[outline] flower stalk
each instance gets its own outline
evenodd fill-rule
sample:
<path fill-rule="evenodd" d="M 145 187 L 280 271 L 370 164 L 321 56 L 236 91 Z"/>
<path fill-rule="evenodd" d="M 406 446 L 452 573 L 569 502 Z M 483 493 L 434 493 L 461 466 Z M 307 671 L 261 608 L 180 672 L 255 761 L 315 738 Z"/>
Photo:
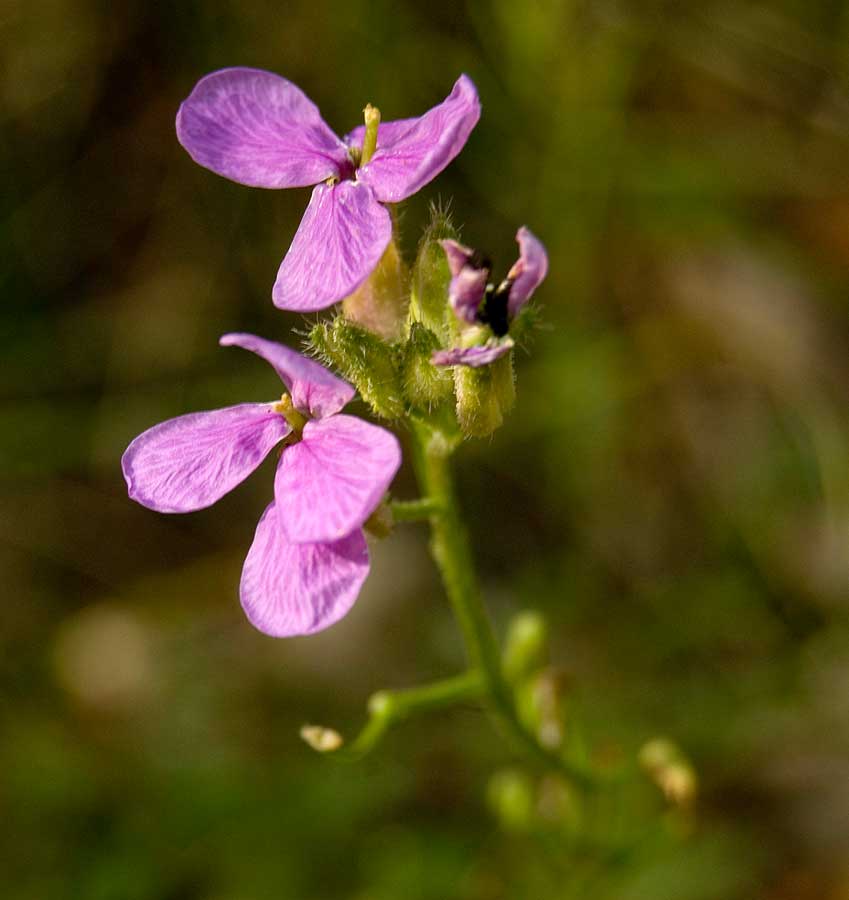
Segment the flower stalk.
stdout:
<path fill-rule="evenodd" d="M 558 753 L 543 747 L 521 721 L 517 711 L 512 689 L 504 673 L 499 645 L 481 596 L 466 530 L 461 518 L 454 489 L 450 465 L 453 442 L 427 424 L 419 421 L 413 427 L 414 462 L 422 492 L 436 508 L 430 517 L 432 554 L 443 581 L 450 603 L 463 635 L 471 670 L 480 672 L 484 685 L 484 698 L 500 728 L 511 741 L 542 768 L 558 771 L 580 789 L 587 791 L 595 787 L 595 780 L 589 773 L 572 765 Z"/>
<path fill-rule="evenodd" d="M 406 522 L 425 521 L 438 514 L 441 508 L 438 501 L 430 497 L 424 497 L 416 500 L 404 501 L 394 501 L 389 505 L 395 522 Z"/>

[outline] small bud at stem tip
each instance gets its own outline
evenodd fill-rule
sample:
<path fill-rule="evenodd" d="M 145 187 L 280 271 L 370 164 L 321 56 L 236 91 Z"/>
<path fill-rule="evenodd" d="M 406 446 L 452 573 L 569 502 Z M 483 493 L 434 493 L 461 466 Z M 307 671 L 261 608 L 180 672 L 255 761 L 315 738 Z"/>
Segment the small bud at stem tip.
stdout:
<path fill-rule="evenodd" d="M 332 729 L 316 725 L 304 725 L 300 731 L 301 738 L 313 749 L 321 753 L 332 752 L 337 750 L 343 745 L 343 740 L 340 734 Z"/>

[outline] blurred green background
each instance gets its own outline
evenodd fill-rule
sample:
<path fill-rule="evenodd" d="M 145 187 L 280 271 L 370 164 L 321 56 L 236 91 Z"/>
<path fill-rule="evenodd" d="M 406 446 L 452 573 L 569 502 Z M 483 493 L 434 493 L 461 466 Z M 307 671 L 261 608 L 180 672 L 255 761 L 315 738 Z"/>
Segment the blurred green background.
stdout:
<path fill-rule="evenodd" d="M 6 0 L 0 4 L 0 342 L 0 678 L 0 892 L 5 900 L 255 900 L 545 900 L 580 897 L 625 900 L 845 900 L 849 895 L 849 58 L 849 6 L 841 0 L 676 3 L 657 0 L 538 0 L 446 3 L 411 0 L 176 0 Z M 657 734 L 678 740 L 699 771 L 702 792 L 694 811 L 670 810 L 656 791 L 597 815 L 591 830 L 612 852 L 586 855 L 544 809 L 528 826 L 505 827 L 486 803 L 489 776 L 514 761 L 480 712 L 469 708 L 404 724 L 367 760 L 346 767 L 315 756 L 297 737 L 304 720 L 356 730 L 369 692 L 449 674 L 462 666 L 463 651 L 427 554 L 425 529 L 409 526 L 373 548 L 373 572 L 352 614 L 325 634 L 278 642 L 252 631 L 237 604 L 239 568 L 272 487 L 273 462 L 213 508 L 187 517 L 159 516 L 127 500 L 118 458 L 135 434 L 172 414 L 277 396 L 278 382 L 261 362 L 215 345 L 221 332 L 245 329 L 289 342 L 306 321 L 274 311 L 269 290 L 309 192 L 247 190 L 199 168 L 175 141 L 175 110 L 203 73 L 232 64 L 266 67 L 299 83 L 339 134 L 356 124 L 367 100 L 392 119 L 417 114 L 442 99 L 461 70 L 472 75 L 483 99 L 483 117 L 461 157 L 403 208 L 405 252 L 412 253 L 431 200 L 451 198 L 466 242 L 487 249 L 503 272 L 515 257 L 514 230 L 525 223 L 548 244 L 552 273 L 538 294 L 547 327 L 519 362 L 518 408 L 494 439 L 465 445 L 459 460 L 462 494 L 490 607 L 501 628 L 518 609 L 536 607 L 549 617 L 570 726 L 599 754 L 626 758 Z M 396 490 L 409 498 L 416 488 L 406 468 Z"/>

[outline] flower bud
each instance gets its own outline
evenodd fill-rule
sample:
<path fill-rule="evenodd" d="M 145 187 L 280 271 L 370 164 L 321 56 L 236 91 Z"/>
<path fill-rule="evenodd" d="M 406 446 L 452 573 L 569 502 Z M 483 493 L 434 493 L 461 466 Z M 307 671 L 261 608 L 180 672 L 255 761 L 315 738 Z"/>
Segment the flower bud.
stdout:
<path fill-rule="evenodd" d="M 412 405 L 428 410 L 451 397 L 453 390 L 453 379 L 450 371 L 443 367 L 436 367 L 431 361 L 432 354 L 439 346 L 436 336 L 420 322 L 413 322 L 410 327 L 410 334 L 403 351 L 402 374 L 405 395 Z"/>
<path fill-rule="evenodd" d="M 556 827 L 567 834 L 576 835 L 580 832 L 583 819 L 583 811 L 580 797 L 573 786 L 560 776 L 549 774 L 542 778 L 539 785 L 537 804 L 537 810 L 540 820 L 545 823 Z"/>
<path fill-rule="evenodd" d="M 320 322 L 310 331 L 310 344 L 320 357 L 339 371 L 341 375 L 353 385 L 377 416 L 389 419 L 399 418 L 405 411 L 401 379 L 394 349 L 382 341 L 374 334 L 340 316 L 330 322 Z"/>
<path fill-rule="evenodd" d="M 677 745 L 665 738 L 656 738 L 644 745 L 639 754 L 639 763 L 644 770 L 663 792 L 668 801 L 678 806 L 689 806 L 695 799 L 698 789 L 698 778 L 694 769 Z"/>
<path fill-rule="evenodd" d="M 433 205 L 431 209 L 431 220 L 420 242 L 412 276 L 412 291 L 410 309 L 410 322 L 420 322 L 434 333 L 440 341 L 446 342 L 450 335 L 450 329 L 454 327 L 453 316 L 449 316 L 448 289 L 451 278 L 451 273 L 441 241 L 445 239 L 456 239 L 458 235 L 447 211 Z"/>
<path fill-rule="evenodd" d="M 345 299 L 342 305 L 344 316 L 350 321 L 388 341 L 397 340 L 401 333 L 402 324 L 407 314 L 405 292 L 406 271 L 393 238 L 388 246 L 373 272 L 356 291 Z"/>
<path fill-rule="evenodd" d="M 508 627 L 503 661 L 504 673 L 508 680 L 515 683 L 534 673 L 546 663 L 548 654 L 548 632 L 545 620 L 537 611 L 523 611 L 514 617 Z"/>
<path fill-rule="evenodd" d="M 338 750 L 343 744 L 343 740 L 340 734 L 332 729 L 317 725 L 307 725 L 302 726 L 300 732 L 300 736 L 310 747 L 318 752 L 323 753 L 332 752 Z"/>
<path fill-rule="evenodd" d="M 515 689 L 517 710 L 523 723 L 535 734 L 540 744 L 548 749 L 555 750 L 563 745 L 566 732 L 566 690 L 567 686 L 562 674 L 548 667 L 519 682 Z"/>
<path fill-rule="evenodd" d="M 490 780 L 487 791 L 487 797 L 489 805 L 502 827 L 509 831 L 526 831 L 532 827 L 534 820 L 534 785 L 529 775 L 519 770 L 510 769 L 498 772 Z"/>

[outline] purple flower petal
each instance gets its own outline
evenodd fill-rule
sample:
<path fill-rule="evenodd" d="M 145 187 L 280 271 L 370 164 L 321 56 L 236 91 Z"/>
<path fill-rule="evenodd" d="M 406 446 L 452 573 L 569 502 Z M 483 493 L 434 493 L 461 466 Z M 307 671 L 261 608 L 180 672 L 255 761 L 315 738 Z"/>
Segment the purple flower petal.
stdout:
<path fill-rule="evenodd" d="M 507 275 L 513 282 L 510 290 L 508 304 L 508 315 L 513 319 L 547 275 L 548 265 L 547 253 L 543 245 L 527 227 L 523 226 L 518 231 L 516 236 L 520 249 L 520 257 Z"/>
<path fill-rule="evenodd" d="M 358 530 L 333 543 L 294 544 L 288 541 L 279 523 L 275 503 L 270 503 L 258 524 L 253 542 L 243 566 L 240 588 L 240 600 L 249 621 L 260 631 L 271 636 L 282 637 L 310 634 L 328 627 L 344 616 L 351 608 L 369 571 L 368 549 L 362 531 Z"/>
<path fill-rule="evenodd" d="M 469 265 L 474 256 L 475 251 L 451 239 L 445 239 L 439 242 L 446 255 L 447 260 L 452 277 L 459 275 L 464 268 Z"/>
<path fill-rule="evenodd" d="M 368 276 L 378 263 L 391 238 L 392 224 L 388 211 L 378 203 L 371 189 L 366 185 L 350 181 L 343 181 L 332 186 L 321 184 L 314 189 L 310 202 L 287 254 L 280 266 L 272 295 L 274 303 L 278 308 L 303 312 L 320 310 L 350 295 Z"/>
<path fill-rule="evenodd" d="M 304 428 L 302 440 L 286 449 L 281 458 L 275 481 L 275 498 L 282 527 L 291 541 L 301 543 L 335 540 L 360 527 L 377 506 L 399 468 L 401 457 L 399 443 L 392 432 L 347 415 L 337 415 L 328 419 L 308 422 Z"/>
<path fill-rule="evenodd" d="M 456 316 L 462 320 L 471 323 L 477 321 L 479 308 L 484 297 L 490 273 L 488 269 L 475 269 L 471 267 L 466 267 L 457 275 L 452 278 L 449 285 L 449 302 Z"/>
<path fill-rule="evenodd" d="M 228 68 L 210 74 L 200 80 L 178 111 L 176 123 L 178 139 L 196 162 L 224 177 L 249 186 L 276 188 L 307 186 L 344 173 L 350 168 L 347 148 L 322 119 L 318 109 L 296 85 L 273 73 L 252 68 Z"/>
<path fill-rule="evenodd" d="M 210 506 L 240 483 L 256 468 L 275 445 L 292 431 L 283 417 L 273 411 L 271 404 L 249 403 L 212 411 L 194 413 L 167 420 L 142 433 L 129 446 L 122 457 L 122 466 L 130 497 L 145 506 L 160 512 L 189 512 Z"/>
<path fill-rule="evenodd" d="M 266 360 L 275 370 L 290 392 L 293 404 L 296 409 L 318 419 L 333 415 L 341 410 L 355 396 L 355 389 L 350 385 L 330 372 L 320 364 L 285 346 L 250 334 L 240 333 L 229 333 L 221 337 L 219 343 L 223 346 L 237 346 L 254 353 Z"/>
<path fill-rule="evenodd" d="M 474 368 L 480 367 L 490 364 L 510 351 L 514 345 L 513 339 L 508 338 L 497 343 L 492 343 L 464 348 L 458 348 L 436 351 L 432 354 L 431 361 L 433 365 L 444 366 L 462 365 Z"/>
<path fill-rule="evenodd" d="M 467 75 L 461 75 L 449 96 L 440 104 L 418 118 L 385 123 L 379 126 L 377 148 L 370 161 L 358 171 L 358 178 L 373 188 L 377 199 L 383 202 L 398 202 L 410 196 L 438 175 L 462 149 L 480 116 L 480 102 L 474 85 Z"/>
<path fill-rule="evenodd" d="M 478 311 L 485 294 L 490 272 L 489 267 L 476 267 L 473 262 L 475 252 L 450 239 L 441 241 L 441 245 L 444 249 L 452 276 L 449 286 L 448 299 L 454 312 L 461 320 L 471 323 L 477 321 Z"/>

